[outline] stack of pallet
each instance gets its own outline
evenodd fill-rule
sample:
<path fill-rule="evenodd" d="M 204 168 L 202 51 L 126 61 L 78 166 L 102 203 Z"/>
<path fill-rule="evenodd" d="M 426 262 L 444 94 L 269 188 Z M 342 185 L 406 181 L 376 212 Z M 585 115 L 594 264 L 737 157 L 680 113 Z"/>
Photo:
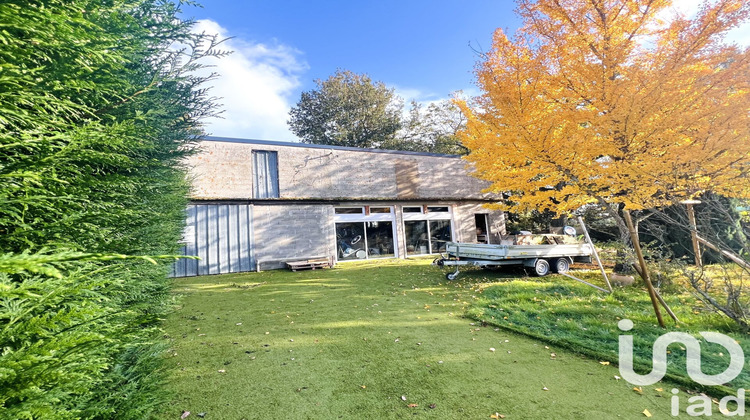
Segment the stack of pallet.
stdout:
<path fill-rule="evenodd" d="M 314 270 L 318 268 L 328 268 L 332 267 L 331 259 L 327 258 L 317 258 L 313 259 L 304 260 L 296 261 L 291 261 L 286 263 L 288 268 L 293 271 L 309 269 Z"/>

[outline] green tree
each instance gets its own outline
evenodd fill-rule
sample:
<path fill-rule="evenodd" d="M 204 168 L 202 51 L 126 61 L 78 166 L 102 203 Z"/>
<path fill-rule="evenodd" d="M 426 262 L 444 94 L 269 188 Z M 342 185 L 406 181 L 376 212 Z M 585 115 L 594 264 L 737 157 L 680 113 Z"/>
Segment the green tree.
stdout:
<path fill-rule="evenodd" d="M 288 124 L 291 130 L 305 143 L 371 148 L 378 148 L 387 143 L 392 142 L 401 125 L 402 102 L 393 89 L 380 82 L 373 82 L 368 75 L 361 75 L 345 70 L 339 70 L 326 80 L 315 80 L 317 88 L 310 91 L 303 92 L 299 101 L 291 110 Z"/>
<path fill-rule="evenodd" d="M 179 4 L 158 0 L 8 0 L 0 3 L 0 137 L 0 368 L 0 418 L 147 418 L 164 398 L 159 386 L 159 368 L 162 357 L 158 320 L 169 310 L 169 261 L 150 258 L 133 259 L 121 254 L 142 255 L 177 254 L 188 188 L 179 163 L 190 150 L 191 143 L 201 134 L 200 119 L 213 113 L 215 104 L 200 85 L 207 79 L 192 75 L 202 57 L 216 54 L 217 40 L 190 33 L 191 22 L 179 19 Z"/>
<path fill-rule="evenodd" d="M 468 149 L 461 144 L 458 133 L 465 128 L 466 119 L 458 106 L 450 100 L 442 100 L 424 105 L 412 100 L 408 116 L 405 120 L 401 129 L 389 148 L 400 150 L 408 150 L 447 154 L 464 155 L 468 153 Z"/>

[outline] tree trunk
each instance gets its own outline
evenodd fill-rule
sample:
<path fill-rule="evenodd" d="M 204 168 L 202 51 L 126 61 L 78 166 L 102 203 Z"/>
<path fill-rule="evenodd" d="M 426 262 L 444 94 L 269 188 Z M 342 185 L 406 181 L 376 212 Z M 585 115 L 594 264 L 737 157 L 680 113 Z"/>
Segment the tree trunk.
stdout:
<path fill-rule="evenodd" d="M 616 224 L 619 232 L 619 241 L 626 246 L 632 245 L 630 231 L 623 217 L 620 215 L 618 205 L 608 203 L 601 198 L 598 198 L 599 202 L 604 208 L 606 213 L 611 217 L 612 217 Z"/>

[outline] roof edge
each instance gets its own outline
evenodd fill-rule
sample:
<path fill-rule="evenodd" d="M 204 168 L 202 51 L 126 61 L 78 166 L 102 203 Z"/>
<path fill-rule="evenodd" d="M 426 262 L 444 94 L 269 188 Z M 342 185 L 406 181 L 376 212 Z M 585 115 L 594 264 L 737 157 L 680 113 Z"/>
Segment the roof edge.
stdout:
<path fill-rule="evenodd" d="M 363 152 L 420 156 L 425 156 L 451 158 L 456 158 L 461 159 L 460 155 L 443 154 L 424 152 L 405 151 L 395 150 L 338 146 L 279 141 L 248 139 L 213 136 L 207 136 L 199 138 L 199 141 L 206 141 L 225 142 L 249 144 L 306 148 L 317 149 L 324 149 Z"/>

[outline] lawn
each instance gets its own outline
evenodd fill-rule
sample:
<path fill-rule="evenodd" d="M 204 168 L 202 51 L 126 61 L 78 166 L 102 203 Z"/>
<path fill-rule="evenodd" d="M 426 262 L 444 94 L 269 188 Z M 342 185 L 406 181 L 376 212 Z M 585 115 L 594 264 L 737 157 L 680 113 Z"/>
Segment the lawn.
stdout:
<path fill-rule="evenodd" d="M 668 293 L 663 293 L 663 297 L 674 311 L 680 322 L 676 323 L 662 310 L 667 328 L 663 329 L 658 326 L 647 291 L 641 287 L 618 288 L 611 294 L 605 294 L 577 282 L 561 282 L 558 276 L 549 276 L 542 279 L 513 279 L 479 290 L 481 297 L 475 300 L 467 313 L 471 318 L 571 349 L 602 361 L 618 362 L 618 337 L 622 334 L 632 335 L 634 342 L 634 364 L 641 375 L 651 371 L 653 344 L 661 334 L 672 331 L 690 334 L 701 342 L 701 370 L 707 374 L 719 374 L 729 367 L 730 357 L 725 347 L 702 340 L 701 331 L 719 332 L 731 337 L 745 350 L 750 349 L 750 336 L 740 331 L 739 327 L 727 317 L 710 310 L 684 287 L 672 285 Z M 716 396 L 721 396 L 736 392 L 737 388 L 750 389 L 750 372 L 745 370 L 725 387 L 702 387 L 690 378 L 686 370 L 686 347 L 679 342 L 668 346 L 670 364 L 666 367 L 669 378 L 692 389 L 699 389 Z M 633 320 L 634 328 L 625 334 L 618 327 L 618 322 L 623 319 Z M 602 279 L 598 272 L 579 274 L 593 282 Z"/>
<path fill-rule="evenodd" d="M 280 271 L 175 279 L 175 291 L 181 295 L 181 307 L 166 320 L 166 329 L 173 346 L 170 352 L 170 389 L 176 397 L 163 413 L 163 419 L 178 419 L 184 411 L 190 411 L 189 420 L 203 415 L 206 419 L 371 418 L 488 418 L 496 413 L 510 419 L 645 418 L 644 409 L 657 418 L 670 418 L 671 385 L 660 383 L 637 392 L 618 376 L 617 368 L 546 343 L 463 317 L 468 309 L 477 302 L 488 282 L 507 281 L 509 275 L 492 272 L 473 272 L 450 284 L 428 260 L 386 261 L 339 264 L 335 269 L 297 272 Z"/>

